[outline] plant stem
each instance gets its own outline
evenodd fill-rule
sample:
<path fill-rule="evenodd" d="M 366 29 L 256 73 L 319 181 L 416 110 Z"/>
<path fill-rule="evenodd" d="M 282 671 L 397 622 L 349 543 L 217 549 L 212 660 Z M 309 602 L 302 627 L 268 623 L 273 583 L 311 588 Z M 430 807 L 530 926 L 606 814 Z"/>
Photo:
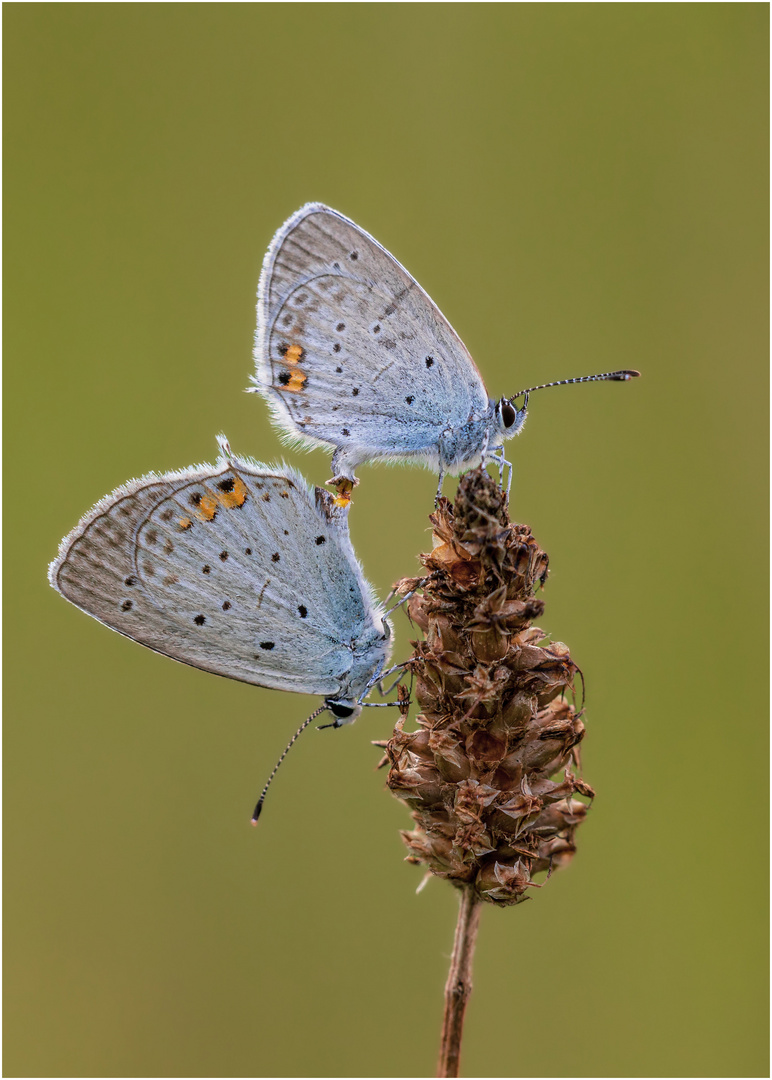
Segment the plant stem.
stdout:
<path fill-rule="evenodd" d="M 445 1005 L 437 1077 L 459 1077 L 461 1043 L 465 1011 L 472 989 L 472 965 L 480 914 L 481 902 L 472 887 L 464 886 L 461 890 L 459 912 L 450 967 L 445 989 Z"/>

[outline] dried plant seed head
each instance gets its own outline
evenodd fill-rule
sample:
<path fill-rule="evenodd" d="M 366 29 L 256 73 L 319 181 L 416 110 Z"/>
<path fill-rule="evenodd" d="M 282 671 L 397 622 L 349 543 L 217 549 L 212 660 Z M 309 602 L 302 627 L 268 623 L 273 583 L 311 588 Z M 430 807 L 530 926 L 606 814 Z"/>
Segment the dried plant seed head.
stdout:
<path fill-rule="evenodd" d="M 575 830 L 586 815 L 592 788 L 575 774 L 584 726 L 571 698 L 577 670 L 564 643 L 549 641 L 532 622 L 544 613 L 544 601 L 535 595 L 548 578 L 548 559 L 526 526 L 509 522 L 504 493 L 485 471 L 477 469 L 462 477 L 454 505 L 442 497 L 432 515 L 433 549 L 421 557 L 427 573 L 420 595 L 411 596 L 406 605 L 411 620 L 424 634 L 406 665 L 414 678 L 414 693 L 421 710 L 417 732 L 404 731 L 405 715 L 401 716 L 386 749 L 390 765 L 388 787 L 411 809 L 416 828 L 402 834 L 409 853 L 408 858 L 458 886 L 471 886 L 479 898 L 503 906 L 525 900 L 537 874 L 563 866 L 573 857 Z M 404 579 L 394 589 L 404 596 L 422 579 Z"/>

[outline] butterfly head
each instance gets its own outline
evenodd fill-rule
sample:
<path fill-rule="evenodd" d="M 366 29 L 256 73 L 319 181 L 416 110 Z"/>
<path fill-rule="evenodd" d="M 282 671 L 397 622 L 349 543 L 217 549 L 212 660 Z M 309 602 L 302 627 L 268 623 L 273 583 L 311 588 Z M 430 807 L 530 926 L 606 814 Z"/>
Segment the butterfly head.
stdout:
<path fill-rule="evenodd" d="M 515 405 L 516 398 L 501 398 L 496 405 L 495 410 L 496 419 L 499 429 L 506 439 L 518 434 L 522 430 L 527 416 L 528 394 L 524 393 L 522 407 L 518 409 Z"/>

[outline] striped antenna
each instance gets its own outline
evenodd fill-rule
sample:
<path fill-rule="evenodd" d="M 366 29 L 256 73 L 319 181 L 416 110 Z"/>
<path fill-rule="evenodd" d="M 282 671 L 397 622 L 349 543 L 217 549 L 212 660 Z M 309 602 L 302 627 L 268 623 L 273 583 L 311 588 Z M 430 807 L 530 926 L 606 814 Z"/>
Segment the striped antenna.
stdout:
<path fill-rule="evenodd" d="M 267 792 L 279 768 L 293 745 L 302 733 L 314 719 L 315 719 L 326 709 L 327 705 L 323 705 L 309 716 L 303 723 L 290 740 L 283 752 L 276 763 L 267 781 L 257 802 L 251 821 L 252 825 L 256 825 L 264 804 Z"/>
<path fill-rule="evenodd" d="M 566 379 L 539 385 L 522 390 L 511 396 L 509 400 L 513 400 L 525 394 L 529 394 L 534 391 L 554 386 L 597 381 L 628 381 L 633 378 L 640 376 L 640 371 L 630 369 L 588 376 Z"/>

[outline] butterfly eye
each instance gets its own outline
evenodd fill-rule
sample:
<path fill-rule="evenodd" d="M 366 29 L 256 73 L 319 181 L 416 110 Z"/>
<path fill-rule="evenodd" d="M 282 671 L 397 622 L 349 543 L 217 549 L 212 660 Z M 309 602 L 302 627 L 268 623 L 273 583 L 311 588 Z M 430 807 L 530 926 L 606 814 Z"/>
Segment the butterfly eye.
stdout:
<path fill-rule="evenodd" d="M 327 700 L 326 705 L 329 710 L 336 718 L 343 719 L 348 719 L 354 714 L 356 710 L 355 706 L 347 705 L 341 702 L 331 701 Z"/>
<path fill-rule="evenodd" d="M 517 418 L 517 412 L 508 400 L 502 399 L 499 404 L 499 413 L 502 425 L 505 430 L 513 426 Z"/>

